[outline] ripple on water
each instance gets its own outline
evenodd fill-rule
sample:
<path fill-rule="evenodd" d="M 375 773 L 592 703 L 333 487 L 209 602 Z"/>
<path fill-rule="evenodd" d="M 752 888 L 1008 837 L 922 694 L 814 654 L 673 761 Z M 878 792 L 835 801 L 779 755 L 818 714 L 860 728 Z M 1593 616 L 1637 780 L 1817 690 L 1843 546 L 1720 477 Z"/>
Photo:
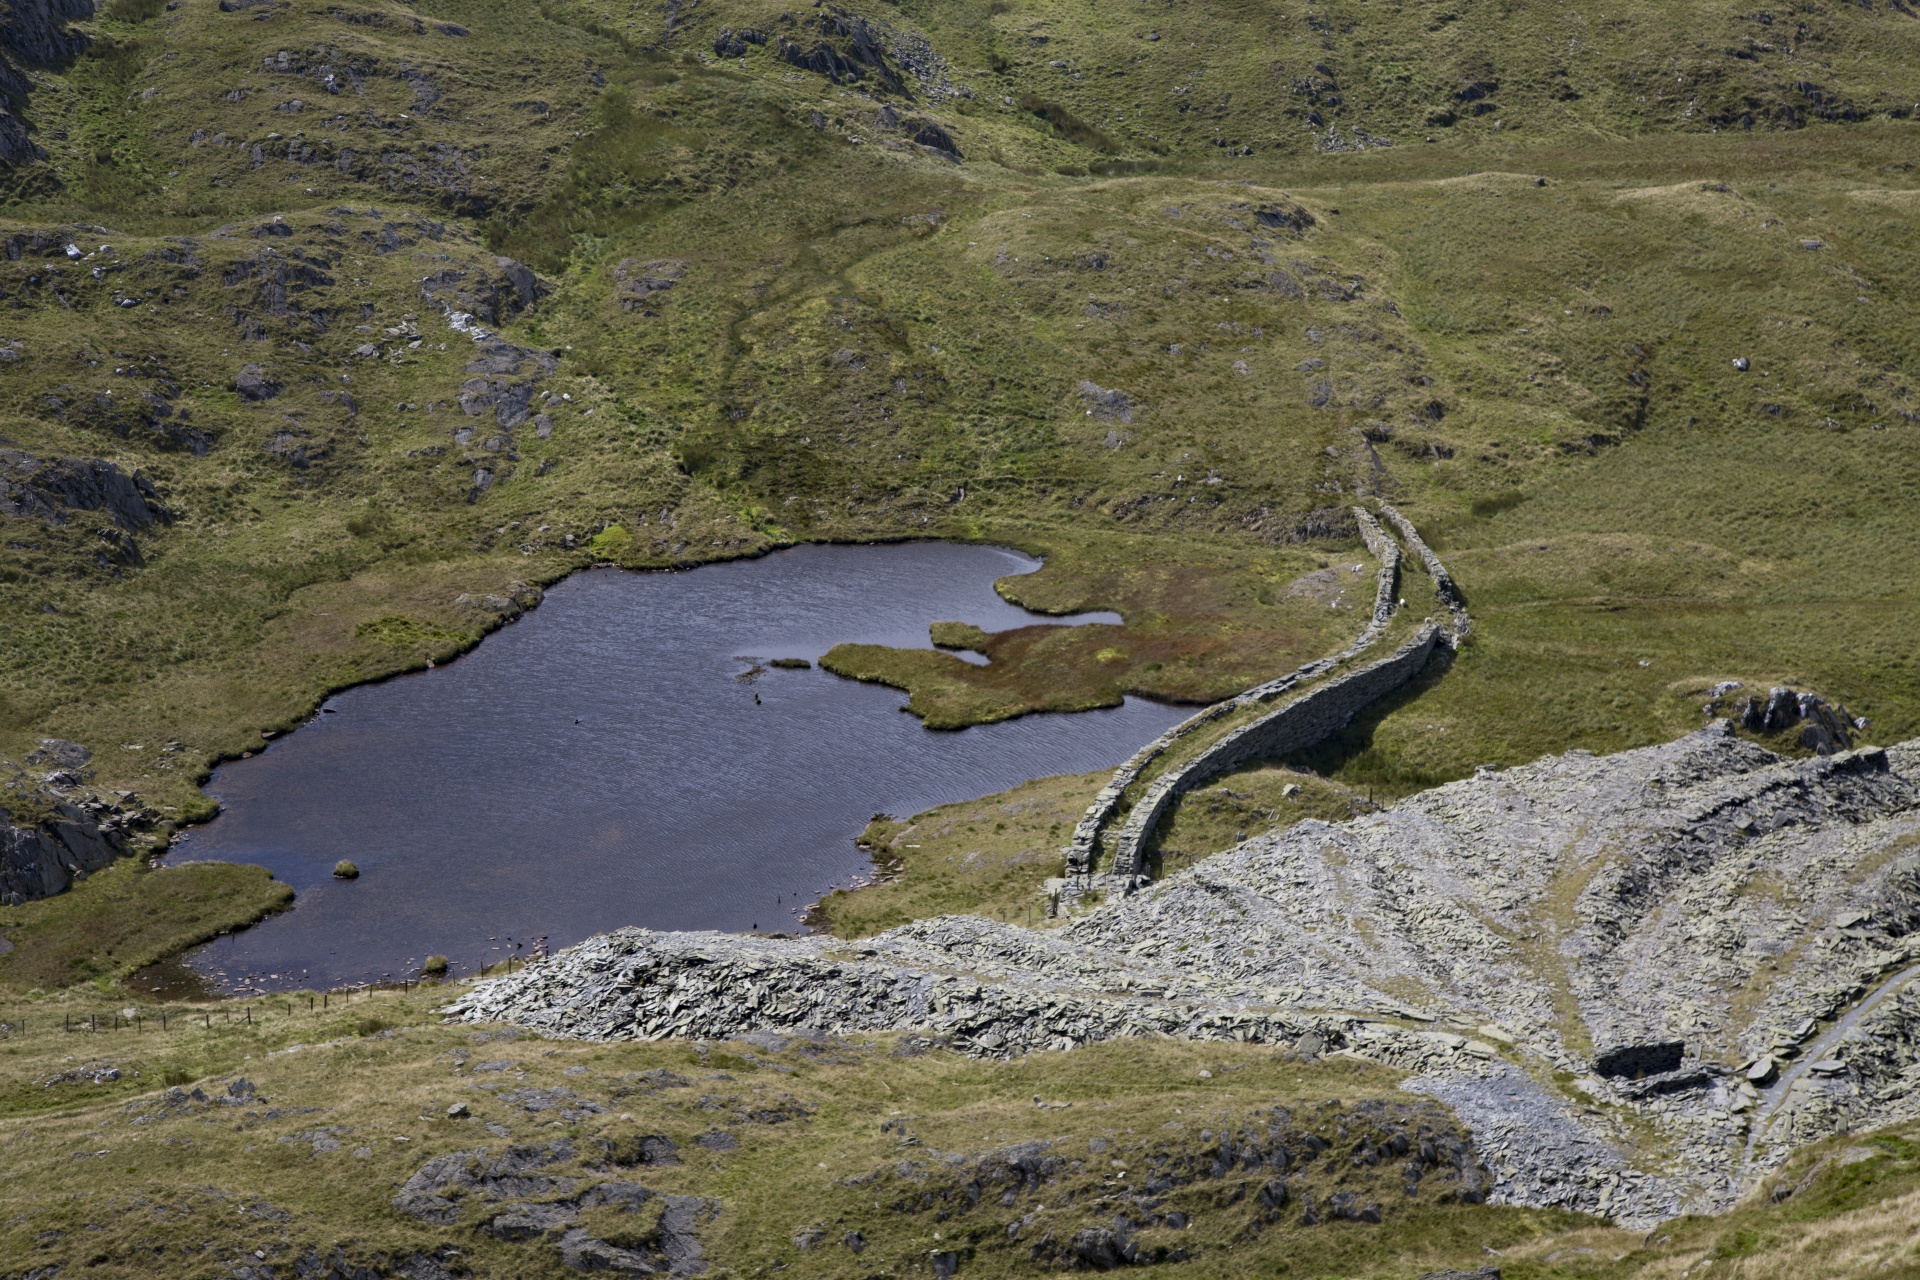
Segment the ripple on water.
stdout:
<path fill-rule="evenodd" d="M 1033 777 L 1111 767 L 1187 712 L 1133 698 L 1114 710 L 1033 717 L 941 734 L 900 713 L 905 695 L 812 670 L 771 669 L 740 679 L 773 657 L 816 658 L 840 641 L 927 647 L 930 622 L 955 619 L 993 630 L 1043 621 L 995 595 L 995 578 L 1036 569 L 1039 562 L 1003 548 L 912 542 L 878 546 L 811 546 L 680 573 L 582 572 L 552 588 L 543 605 L 451 665 L 337 695 L 315 721 L 248 760 L 221 766 L 205 789 L 223 803 L 222 817 L 182 838 L 173 856 L 260 863 L 297 891 L 295 909 L 203 948 L 190 963 L 216 983 L 279 989 L 411 974 L 428 954 L 446 954 L 461 973 L 544 936 L 556 947 L 626 924 L 665 929 L 794 930 L 797 909 L 869 867 L 852 840 L 875 811 L 902 814 L 1003 789 Z M 357 881 L 335 882 L 330 870 L 342 858 L 359 864 Z M 1057 621 L 1119 621 L 1107 613 Z"/>

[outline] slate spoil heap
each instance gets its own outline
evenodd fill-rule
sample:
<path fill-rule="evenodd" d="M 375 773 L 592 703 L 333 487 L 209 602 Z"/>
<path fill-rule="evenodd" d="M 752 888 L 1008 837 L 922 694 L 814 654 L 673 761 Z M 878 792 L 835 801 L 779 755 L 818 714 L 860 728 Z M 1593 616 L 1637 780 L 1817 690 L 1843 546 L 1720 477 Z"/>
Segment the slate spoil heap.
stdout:
<path fill-rule="evenodd" d="M 458 1020 L 512 1022 L 552 1035 L 589 1039 L 730 1038 L 757 1031 L 908 1032 L 907 1042 L 996 1057 L 1142 1034 L 1272 1043 L 1306 1054 L 1350 1053 L 1410 1072 L 1404 1088 L 1445 1101 L 1471 1129 L 1494 1179 L 1491 1200 L 1602 1212 L 1629 1226 L 1724 1207 L 1797 1145 L 1845 1128 L 1885 1124 L 1920 1108 L 1920 937 L 1920 741 L 1796 760 L 1768 753 L 1719 722 L 1676 742 L 1602 758 L 1581 751 L 1447 785 L 1338 826 L 1312 821 L 1243 844 L 1051 931 L 967 917 L 926 919 L 860 942 L 618 930 L 469 990 L 447 1010 Z"/>

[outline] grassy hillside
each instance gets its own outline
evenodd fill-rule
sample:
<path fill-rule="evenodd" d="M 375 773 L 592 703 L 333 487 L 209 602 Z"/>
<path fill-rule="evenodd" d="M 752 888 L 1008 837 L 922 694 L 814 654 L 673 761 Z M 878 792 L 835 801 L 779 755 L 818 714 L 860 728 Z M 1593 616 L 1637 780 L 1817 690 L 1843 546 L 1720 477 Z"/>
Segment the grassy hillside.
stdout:
<path fill-rule="evenodd" d="M 636 15 L 611 6 L 125 4 L 105 8 L 83 57 L 39 73 L 20 111 L 46 159 L 14 168 L 3 436 L 28 453 L 111 458 L 154 479 L 173 520 L 108 551 L 88 523 L 9 522 L 0 732 L 16 753 L 44 734 L 103 744 L 101 778 L 176 806 L 205 762 L 299 719 L 322 690 L 459 650 L 497 616 L 453 601 L 515 596 L 600 554 L 635 566 L 698 562 L 810 538 L 992 535 L 1063 556 L 1123 529 L 1175 577 L 1226 561 L 1220 591 L 1270 608 L 1273 578 L 1313 571 L 1351 544 L 1342 508 L 1354 495 L 1391 494 L 1448 548 L 1485 624 L 1455 675 L 1351 744 L 1342 767 L 1356 780 L 1428 779 L 1568 745 L 1621 746 L 1666 734 L 1698 713 L 1675 694 L 1703 676 L 1805 681 L 1867 713 L 1888 737 L 1920 728 L 1907 658 L 1912 575 L 1896 556 L 1912 474 L 1912 127 L 1893 89 L 1917 60 L 1910 14 L 1848 6 L 1743 14 L 1699 4 L 1589 16 L 1466 6 L 1204 5 L 1126 15 L 1058 4 L 787 10 L 734 3 Z M 1056 599 L 1143 615 L 1151 630 L 1225 635 L 1176 679 L 1131 669 L 1119 686 L 1197 698 L 1295 660 L 1339 630 L 1331 619 L 1274 643 L 1286 612 L 1225 627 L 1219 608 L 1154 598 L 1084 556 L 1053 574 Z M 492 379 L 526 402 L 528 422 L 468 395 L 476 325 L 555 360 Z M 1046 688 L 1113 687 L 1099 652 L 1039 654 L 1015 676 Z M 972 666 L 948 701 L 1003 706 Z M 1306 544 L 1255 574 L 1250 551 Z M 239 384 L 249 366 L 278 393 L 250 400 Z"/>
<path fill-rule="evenodd" d="M 1651 743 L 1696 725 L 1715 682 L 1792 683 L 1847 704 L 1882 742 L 1918 734 L 1920 354 L 1918 19 L 1907 5 L 1616 4 L 1605 12 L 1428 0 L 1102 5 L 1056 0 L 832 4 L 264 0 L 114 0 L 76 26 L 84 51 L 38 59 L 9 20 L 7 110 L 27 141 L 0 185 L 0 760 L 59 736 L 92 749 L 93 786 L 131 791 L 168 826 L 208 812 L 195 785 L 212 763 L 298 724 L 327 690 L 457 655 L 582 565 L 686 566 L 809 540 L 998 539 L 1050 557 L 1007 595 L 1042 612 L 1118 609 L 1126 626 L 1067 635 L 936 633 L 995 662 L 895 651 L 840 654 L 842 669 L 908 686 L 930 724 L 954 725 L 1139 692 L 1206 700 L 1339 646 L 1360 629 L 1352 502 L 1389 497 L 1446 557 L 1477 619 L 1465 649 L 1311 756 L 1325 782 L 1258 765 L 1195 794 L 1162 839 L 1170 867 L 1297 816 L 1336 816 L 1495 761 Z M 1190 1110 L 1241 1125 L 1252 1107 L 1360 1107 L 1398 1097 L 1385 1071 L 1214 1048 L 1129 1044 L 1002 1067 L 878 1048 L 484 1047 L 434 1023 L 426 995 L 167 1030 L 69 1034 L 52 1019 L 117 1011 L 131 964 L 284 904 L 284 890 L 247 868 L 136 871 L 130 861 L 47 903 L 6 909 L 0 985 L 48 993 L 6 1014 L 11 1257 L 109 1276 L 288 1265 L 310 1246 L 397 1259 L 457 1247 L 477 1274 L 559 1272 L 554 1248 L 399 1216 L 390 1197 L 428 1155 L 567 1137 L 566 1178 L 648 1136 L 672 1136 L 682 1163 L 619 1175 L 729 1206 L 702 1234 L 718 1274 L 927 1272 L 959 1232 L 969 1275 L 1031 1265 L 995 1213 L 868 1209 L 914 1143 L 976 1160 L 1016 1142 L 1060 1138 L 1076 1150 L 1053 1240 L 1112 1225 L 1114 1154 L 1090 1164 L 1094 1141 L 1205 1145 Z M 1508 1277 L 1911 1273 L 1912 1134 L 1808 1151 L 1748 1209 L 1630 1239 L 1599 1224 L 1416 1198 L 1378 1225 L 1271 1218 L 1254 1180 L 1208 1180 L 1184 1208 L 1192 1227 L 1134 1226 L 1197 1273 L 1404 1276 L 1498 1259 Z M 900 878 L 822 909 L 849 936 L 943 909 L 1020 912 L 1094 779 L 1057 779 L 867 833 Z M 146 518 L 27 500 L 37 465 L 100 458 L 152 484 Z M 559 1120 L 477 1089 L 473 1063 L 500 1060 L 516 1088 L 571 1089 L 607 1108 Z M 664 1248 L 659 1205 L 582 1210 L 613 1245 Z M 238 1072 L 256 1083 L 259 1105 L 159 1095 L 169 1081 L 218 1099 Z M 716 1125 L 742 1134 L 730 1155 L 695 1141 Z M 879 1131 L 876 1097 L 919 1126 Z"/>
<path fill-rule="evenodd" d="M 1351 1059 L 1304 1060 L 1255 1046 L 1120 1042 L 989 1065 L 903 1042 L 769 1039 L 764 1043 L 557 1044 L 438 1023 L 429 1012 L 445 993 L 379 994 L 309 1012 L 303 998 L 219 1008 L 137 1006 L 133 1027 L 101 1000 L 5 1009 L 0 1117 L 10 1211 L 0 1241 L 15 1272 L 57 1267 L 106 1277 L 289 1273 L 327 1263 L 413 1275 L 427 1258 L 460 1275 L 577 1275 L 581 1238 L 660 1260 L 683 1230 L 668 1212 L 691 1209 L 708 1275 L 912 1276 L 1024 1274 L 1157 1258 L 1183 1275 L 1412 1276 L 1490 1264 L 1521 1280 L 1631 1280 L 1699 1271 L 1756 1277 L 1907 1275 L 1919 1264 L 1910 1225 L 1920 1166 L 1909 1130 L 1838 1140 L 1804 1152 L 1731 1215 L 1634 1234 L 1577 1215 L 1476 1205 L 1450 1155 L 1456 1135 L 1443 1111 L 1394 1089 L 1397 1072 Z M 481 1173 L 426 1204 L 451 1167 Z M 1394 1134 L 1423 1173 L 1411 1190 Z"/>

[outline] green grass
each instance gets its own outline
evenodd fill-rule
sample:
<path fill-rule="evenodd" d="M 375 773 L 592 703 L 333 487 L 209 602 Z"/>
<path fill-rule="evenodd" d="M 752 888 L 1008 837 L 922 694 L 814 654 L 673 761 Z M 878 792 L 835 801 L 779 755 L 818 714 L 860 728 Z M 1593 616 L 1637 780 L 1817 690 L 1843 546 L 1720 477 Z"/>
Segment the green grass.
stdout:
<path fill-rule="evenodd" d="M 1391 1106 L 1444 1131 L 1444 1112 L 1396 1093 L 1395 1073 L 1353 1062 L 1305 1064 L 1270 1049 L 1135 1041 L 988 1065 L 940 1051 L 907 1056 L 885 1041 L 790 1047 L 504 1043 L 432 1019 L 433 996 L 383 993 L 320 1013 L 291 998 L 205 1013 L 175 1009 L 164 1033 L 148 1008 L 136 1029 L 67 1032 L 46 1006 L 7 1009 L 0 1054 L 17 1086 L 0 1098 L 12 1181 L 3 1239 L 9 1256 L 114 1275 L 202 1275 L 207 1262 L 263 1251 L 282 1262 L 341 1244 L 357 1257 L 457 1246 L 473 1275 L 566 1275 L 551 1245 L 509 1243 L 476 1229 L 490 1213 L 477 1196 L 463 1202 L 460 1225 L 436 1228 L 399 1215 L 388 1202 L 415 1168 L 441 1153 L 508 1144 L 482 1126 L 501 1124 L 523 1145 L 565 1139 L 577 1154 L 549 1173 L 640 1181 L 656 1192 L 716 1197 L 721 1210 L 700 1233 L 716 1274 L 746 1275 L 782 1263 L 829 1277 L 925 1267 L 928 1252 L 959 1247 L 977 1274 L 1020 1274 L 1048 1229 L 1063 1243 L 1082 1227 L 1107 1226 L 1162 1158 L 1197 1162 L 1201 1175 L 1158 1199 L 1190 1225 L 1146 1227 L 1142 1246 L 1193 1254 L 1184 1272 L 1213 1275 L 1257 1259 L 1345 1275 L 1405 1258 L 1445 1262 L 1562 1230 L 1576 1221 L 1560 1215 L 1447 1204 L 1454 1181 L 1436 1171 L 1408 1198 L 1397 1165 L 1350 1162 L 1351 1149 L 1384 1135 Z M 1270 1170 L 1205 1171 L 1222 1132 L 1266 1124 L 1278 1105 L 1294 1134 L 1293 1215 L 1269 1214 L 1257 1199 Z M 1060 1164 L 1040 1187 L 970 1203 L 965 1174 L 947 1171 L 946 1152 L 969 1161 L 1030 1140 L 1049 1143 Z M 1299 1198 L 1346 1190 L 1384 1205 L 1383 1224 L 1298 1225 Z M 533 1114 L 482 1086 L 570 1090 L 606 1109 L 574 1118 Z M 605 1154 L 636 1150 L 647 1134 L 671 1139 L 680 1163 L 609 1169 Z M 832 1228 L 824 1246 L 801 1253 L 792 1238 L 816 1223 Z M 1303 1134 L 1318 1132 L 1338 1151 L 1304 1163 Z M 642 1234 L 646 1222 L 588 1215 L 594 1227 Z M 735 1150 L 714 1152 L 695 1139 L 718 1128 L 735 1136 Z M 1014 1240 L 1006 1227 L 1033 1210 L 1040 1229 Z M 255 1098 L 226 1105 L 234 1076 L 252 1082 Z M 161 1094 L 170 1080 L 210 1101 Z M 866 1238 L 864 1254 L 840 1243 L 849 1230 Z M 452 1102 L 468 1103 L 470 1118 L 447 1119 Z M 340 1145 L 315 1148 L 316 1132 Z"/>
<path fill-rule="evenodd" d="M 657 1193 L 713 1197 L 720 1209 L 700 1231 L 712 1274 L 749 1275 L 778 1267 L 826 1277 L 925 1272 L 929 1253 L 955 1249 L 972 1275 L 1032 1274 L 1031 1245 L 1131 1215 L 1145 1249 L 1187 1250 L 1169 1275 L 1402 1277 L 1493 1262 L 1522 1280 L 1630 1280 L 1674 1276 L 1706 1259 L 1745 1280 L 1906 1274 L 1916 1262 L 1910 1222 L 1920 1177 L 1913 1126 L 1838 1138 L 1801 1153 L 1731 1214 L 1632 1234 L 1577 1215 L 1447 1203 L 1448 1179 L 1435 1172 L 1408 1198 L 1395 1160 L 1369 1166 L 1358 1153 L 1414 1101 L 1396 1088 L 1397 1072 L 1351 1060 L 1305 1062 L 1267 1047 L 1129 1040 L 998 1063 L 901 1048 L 892 1038 L 789 1045 L 551 1042 L 442 1023 L 431 1012 L 445 992 L 376 993 L 309 1011 L 303 997 L 172 1008 L 163 1031 L 155 1006 L 139 1004 L 133 1026 L 117 1020 L 124 997 L 13 1002 L 0 1009 L 0 1140 L 8 1144 L 8 1217 L 0 1232 L 8 1257 L 105 1276 L 194 1276 L 248 1262 L 259 1249 L 275 1267 L 339 1247 L 354 1264 L 453 1247 L 473 1276 L 568 1275 L 551 1244 L 503 1240 L 480 1228 L 497 1207 L 469 1195 L 452 1226 L 427 1225 L 395 1212 L 390 1200 L 416 1168 L 440 1154 L 565 1140 L 573 1151 L 540 1174 L 639 1182 Z M 1262 1135 L 1280 1107 L 1295 1134 L 1290 1213 L 1270 1213 L 1259 1201 L 1271 1169 L 1205 1172 L 1225 1136 Z M 972 1197 L 966 1187 L 980 1158 L 1031 1141 L 1061 1161 L 1039 1187 Z M 1383 1222 L 1300 1224 L 1298 1206 L 1343 1190 L 1380 1202 Z M 1152 1171 L 1193 1161 L 1201 1175 L 1150 1198 L 1188 1224 L 1155 1226 L 1130 1195 Z M 569 1116 L 529 1111 L 506 1094 L 561 1088 L 604 1109 Z M 583 1221 L 604 1239 L 643 1241 L 654 1218 L 589 1210 Z M 646 1136 L 672 1140 L 680 1163 L 632 1165 Z M 1303 1134 L 1318 1133 L 1333 1149 L 1302 1164 Z M 718 1129 L 736 1146 L 719 1152 L 695 1140 Z M 863 1253 L 844 1247 L 850 1230 L 864 1238 Z"/>
<path fill-rule="evenodd" d="M 111 990 L 116 980 L 195 944 L 248 925 L 291 904 L 294 893 L 263 868 L 222 863 L 191 863 L 149 871 L 134 859 L 124 859 L 92 875 L 76 890 L 45 900 L 0 908 L 0 933 L 12 947 L 0 957 L 0 987 L 19 993 L 31 989 L 54 990 L 83 984 L 90 989 Z"/>
<path fill-rule="evenodd" d="M 1236 770 L 1187 794 L 1161 826 L 1149 853 L 1150 871 L 1157 879 L 1250 838 L 1281 830 L 1305 819 L 1337 823 L 1374 809 L 1366 795 L 1314 774 L 1265 764 L 1256 764 Z"/>
<path fill-rule="evenodd" d="M 1909 124 L 1889 118 L 1735 135 L 1619 97 L 1635 58 L 1681 34 L 1707 49 L 1731 16 L 1638 9 L 1575 41 L 1594 81 L 1566 99 L 1540 67 L 1500 75 L 1499 117 L 1466 114 L 1435 143 L 1350 154 L 1218 155 L 1169 65 L 1200 58 L 1231 115 L 1301 107 L 1307 48 L 1371 36 L 1361 75 L 1320 46 L 1344 100 L 1328 119 L 1430 111 L 1492 46 L 1484 14 L 1388 57 L 1384 10 L 1333 36 L 1289 10 L 1217 9 L 1140 29 L 1065 6 L 918 15 L 961 81 L 1040 94 L 1122 141 L 1160 134 L 1164 173 L 1068 180 L 1052 170 L 1087 151 L 988 95 L 919 107 L 952 125 L 968 164 L 892 149 L 836 90 L 750 55 L 746 69 L 703 61 L 700 25 L 651 53 L 646 21 L 581 3 L 521 15 L 474 3 L 445 10 L 473 34 L 352 23 L 297 5 L 260 24 L 190 7 L 132 25 L 118 12 L 35 118 L 72 117 L 48 170 L 70 176 L 59 200 L 16 200 L 18 220 L 104 216 L 83 203 L 101 145 L 162 190 L 112 199 L 120 271 L 99 282 L 69 267 L 71 311 L 24 278 L 50 270 L 44 258 L 8 263 L 24 362 L 11 368 L 3 435 L 33 451 L 109 455 L 156 478 L 181 519 L 142 543 L 147 566 L 93 567 L 88 530 L 23 527 L 0 553 L 0 592 L 22 625 L 0 649 L 0 737 L 10 755 L 49 733 L 106 745 L 101 778 L 176 806 L 210 762 L 299 720 L 326 690 L 454 653 L 489 625 L 451 601 L 555 578 L 597 555 L 630 565 L 691 564 L 809 538 L 1001 536 L 1055 556 L 1046 606 L 1116 605 L 1130 616 L 1127 643 L 1015 634 L 993 668 L 921 654 L 872 657 L 942 724 L 1046 705 L 1102 705 L 1127 689 L 1203 699 L 1316 648 L 1329 632 L 1248 588 L 1346 549 L 1312 537 L 1355 495 L 1393 494 L 1446 548 L 1482 622 L 1458 670 L 1373 733 L 1368 778 L 1442 779 L 1483 761 L 1650 741 L 1692 721 L 1662 690 L 1699 670 L 1812 684 L 1899 735 L 1920 727 L 1907 644 L 1912 576 L 1884 547 L 1906 536 L 1912 365 Z M 562 351 L 554 438 L 516 437 L 521 458 L 472 504 L 472 468 L 450 438 L 465 361 L 415 287 L 423 260 L 476 274 L 489 268 L 476 234 L 543 266 L 556 290 L 509 335 Z M 459 149 L 472 181 L 455 192 L 212 145 L 278 133 L 341 148 Z M 252 286 L 223 283 L 263 242 L 249 232 L 266 210 L 284 210 L 300 250 L 331 262 L 300 304 L 341 318 L 326 331 L 262 313 Z M 316 82 L 259 61 L 322 36 L 379 67 L 345 133 L 319 131 Z M 1882 18 L 1836 10 L 1802 41 L 1870 102 L 1878 69 L 1908 56 Z M 213 443 L 199 458 L 118 417 L 45 409 L 167 380 Z M 673 287 L 624 310 L 616 278 L 626 261 L 682 263 Z M 411 313 L 432 340 L 396 365 L 350 354 Z M 1245 22 L 1281 23 L 1283 77 L 1222 34 Z M 267 405 L 241 405 L 227 388 L 247 360 L 266 363 L 289 390 Z M 380 254 L 339 202 L 382 207 L 413 245 Z M 1140 105 L 1097 109 L 1087 59 L 1109 59 Z M 1234 600 L 1178 599 L 1126 576 L 1231 586 Z M 160 262 L 166 234 L 193 236 L 198 269 Z M 440 99 L 426 109 L 400 63 L 428 68 Z M 180 740 L 170 768 L 118 744 Z M 699 22 L 778 23 L 778 12 L 731 8 Z M 1762 74 L 1767 61 L 1728 57 L 1716 84 Z M 604 71 L 605 92 L 569 69 L 583 47 Z M 134 115 L 104 77 L 155 93 Z M 224 309 L 239 305 L 266 329 L 244 342 Z M 408 206 L 450 223 L 443 240 L 425 239 Z M 1127 408 L 1087 397 L 1081 383 L 1126 393 Z"/>
<path fill-rule="evenodd" d="M 1064 849 L 1082 812 L 1106 779 L 1105 773 L 1041 778 L 999 794 L 932 809 L 907 819 L 876 818 L 859 837 L 875 863 L 876 884 L 857 890 L 836 890 L 821 898 L 808 919 L 836 937 L 868 936 L 916 919 L 945 914 L 972 914 L 1021 923 L 1043 923 L 1049 904 L 1043 890 L 1045 880 L 1064 874 Z"/>
<path fill-rule="evenodd" d="M 1333 818 L 1496 762 L 1657 742 L 1701 723 L 1702 690 L 1723 679 L 1812 688 L 1870 718 L 1881 742 L 1920 734 L 1916 641 L 1920 350 L 1915 19 L 1901 7 L 1618 3 L 1603 13 L 1537 7 L 1221 0 L 1146 10 L 1055 0 L 865 5 L 861 14 L 934 50 L 902 92 L 834 83 L 779 60 L 779 38 L 815 41 L 821 11 L 743 0 L 642 9 L 601 0 L 441 0 L 413 9 L 304 0 L 253 10 L 115 0 L 89 25 L 90 49 L 9 105 L 47 155 L 0 176 L 5 312 L 0 440 L 38 455 L 104 457 L 154 480 L 174 520 L 115 550 L 83 513 L 61 527 L 0 517 L 0 759 L 57 735 L 92 747 L 98 786 L 133 790 L 171 825 L 207 816 L 206 771 L 299 724 L 329 691 L 460 654 L 556 578 L 593 563 L 683 567 L 805 541 L 942 537 L 1009 542 L 1050 559 L 1002 592 L 1046 614 L 1116 608 L 1122 628 L 933 633 L 991 656 L 987 668 L 929 651 L 838 652 L 837 667 L 904 686 L 930 726 L 1151 695 L 1213 699 L 1345 643 L 1368 591 L 1345 508 L 1386 496 L 1427 531 L 1471 601 L 1473 640 L 1304 759 L 1324 781 L 1260 763 L 1194 792 L 1159 835 L 1162 872 L 1298 817 Z M 431 991 L 330 1008 L 192 1005 L 202 1022 L 68 1034 L 65 1015 L 117 1014 L 130 970 L 286 903 L 259 869 L 196 864 L 148 873 L 129 859 L 54 900 L 3 911 L 0 1126 L 9 1207 L 0 1252 L 71 1275 L 200 1275 L 341 1245 L 358 1262 L 452 1245 L 473 1275 L 559 1273 L 553 1251 L 397 1217 L 387 1200 L 426 1154 L 566 1133 L 582 1153 L 671 1133 L 686 1162 L 633 1176 L 727 1205 L 706 1235 L 716 1275 L 924 1273 L 928 1253 L 963 1241 L 965 1275 L 1032 1270 L 1003 1205 L 893 1213 L 900 1162 L 1041 1138 L 1197 1145 L 1265 1107 L 1404 1100 L 1389 1072 L 1233 1048 L 1138 1042 L 992 1065 L 867 1045 L 773 1054 L 743 1046 L 481 1044 L 434 1019 Z M 1184 1275 L 1392 1276 L 1497 1260 L 1508 1279 L 1913 1274 L 1914 1136 L 1905 1129 L 1806 1151 L 1775 1181 L 1801 1190 L 1642 1238 L 1551 1215 L 1399 1200 L 1381 1227 L 1258 1222 L 1256 1184 L 1240 1174 L 1185 1190 Z M 826 928 L 850 938 L 949 910 L 1024 921 L 1099 776 L 1048 779 L 866 832 L 886 882 L 821 902 Z M 548 438 L 465 415 L 456 402 L 475 352 L 420 287 L 429 274 L 501 286 L 497 253 L 532 263 L 548 287 L 537 308 L 487 327 L 558 355 Z M 554 1128 L 471 1088 L 453 1051 L 511 1061 L 530 1083 L 605 1097 L 610 1109 Z M 1047 1211 L 1057 1239 L 1113 1217 L 1111 1163 L 1063 1173 Z M 222 1083 L 244 1071 L 267 1102 L 134 1118 L 166 1081 Z M 691 1142 L 747 1098 L 804 1104 L 723 1157 Z M 867 1252 L 793 1244 L 809 1225 L 867 1234 Z M 283 391 L 257 404 L 235 394 L 240 367 L 260 363 Z M 772 35 L 737 60 L 711 53 L 720 25 Z M 352 1131 L 330 1153 L 280 1139 L 328 1125 Z M 960 164 L 911 142 L 922 121 L 954 138 Z M 633 1073 L 658 1067 L 697 1083 L 649 1093 Z M 1432 610 L 1414 574 L 1404 627 Z M 650 1217 L 592 1222 L 643 1238 Z M 917 1194 L 961 1191 L 940 1166 Z"/>
<path fill-rule="evenodd" d="M 931 728 L 958 728 L 1032 712 L 1117 706 L 1127 694 L 1192 704 L 1215 701 L 1277 675 L 1349 640 L 1363 628 L 1371 594 L 1350 590 L 1329 601 L 1309 574 L 1327 574 L 1325 554 L 1243 549 L 1196 538 L 1111 537 L 1097 542 L 1054 536 L 1042 544 L 1050 557 L 1040 572 L 1000 579 L 1000 594 L 1035 611 L 1059 614 L 1103 610 L 1120 613 L 1121 624 L 1031 625 L 991 634 L 953 622 L 934 622 L 930 638 L 943 649 L 971 650 L 989 659 L 986 666 L 971 664 L 946 652 L 846 644 L 833 647 L 821 660 L 823 668 L 844 676 L 894 685 L 911 693 L 908 708 Z"/>

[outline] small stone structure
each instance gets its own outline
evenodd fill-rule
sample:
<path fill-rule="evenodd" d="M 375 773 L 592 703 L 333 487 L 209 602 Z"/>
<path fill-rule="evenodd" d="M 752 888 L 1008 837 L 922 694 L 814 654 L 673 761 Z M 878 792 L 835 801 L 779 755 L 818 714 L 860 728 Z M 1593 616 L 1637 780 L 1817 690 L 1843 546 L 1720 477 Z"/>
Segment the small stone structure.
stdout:
<path fill-rule="evenodd" d="M 1463 596 L 1444 565 L 1420 537 L 1413 524 L 1389 504 L 1381 502 L 1381 511 L 1395 526 L 1420 558 L 1428 574 L 1435 584 L 1437 594 L 1453 616 L 1454 627 L 1448 643 L 1455 645 L 1469 633 L 1471 624 Z"/>

